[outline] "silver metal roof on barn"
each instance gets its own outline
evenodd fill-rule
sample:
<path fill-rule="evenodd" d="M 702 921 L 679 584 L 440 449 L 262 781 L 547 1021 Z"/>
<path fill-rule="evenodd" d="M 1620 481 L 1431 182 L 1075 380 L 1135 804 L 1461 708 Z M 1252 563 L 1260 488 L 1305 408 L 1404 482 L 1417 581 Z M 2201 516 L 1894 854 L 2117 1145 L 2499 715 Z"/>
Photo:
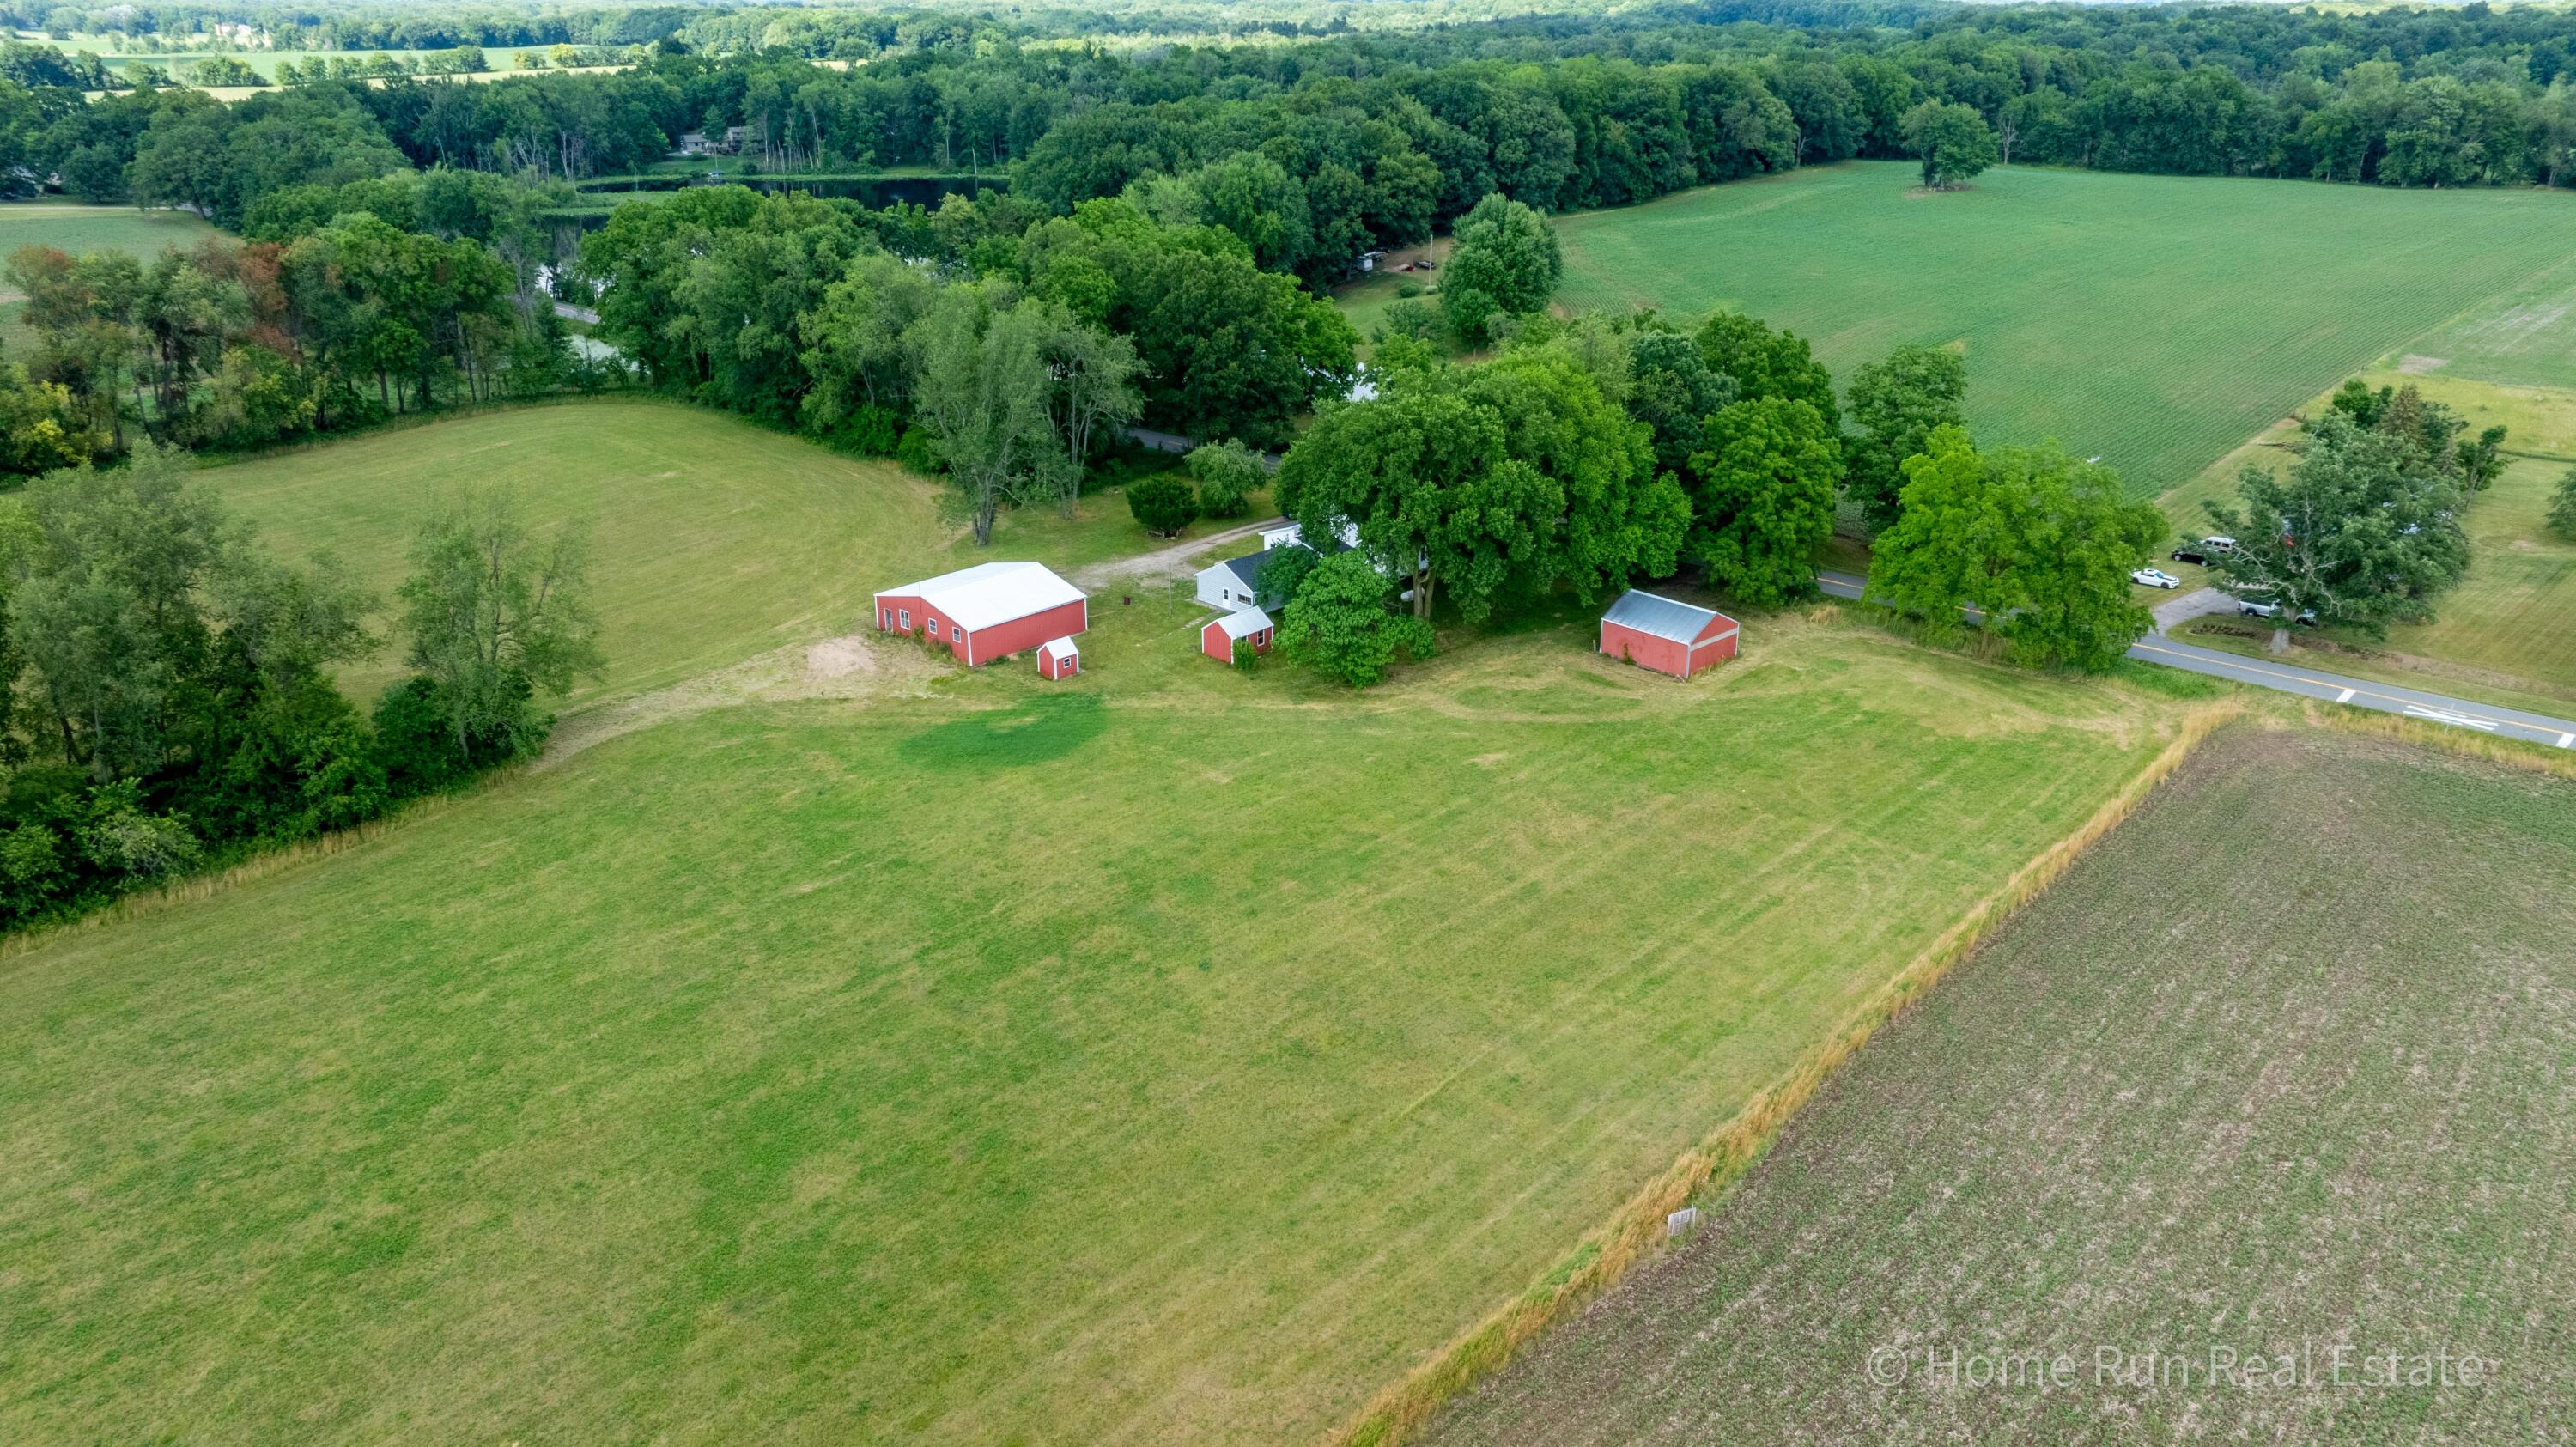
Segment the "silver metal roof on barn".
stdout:
<path fill-rule="evenodd" d="M 1648 635 L 1688 644 L 1697 639 L 1710 622 L 1722 616 L 1714 611 L 1636 590 L 1630 590 L 1622 595 L 1603 616 L 1603 623 L 1614 623 Z"/>
<path fill-rule="evenodd" d="M 901 587 L 879 591 L 875 597 L 919 597 L 924 604 L 969 630 L 977 630 L 1084 599 L 1086 594 L 1041 564 L 1025 561 L 988 562 Z"/>

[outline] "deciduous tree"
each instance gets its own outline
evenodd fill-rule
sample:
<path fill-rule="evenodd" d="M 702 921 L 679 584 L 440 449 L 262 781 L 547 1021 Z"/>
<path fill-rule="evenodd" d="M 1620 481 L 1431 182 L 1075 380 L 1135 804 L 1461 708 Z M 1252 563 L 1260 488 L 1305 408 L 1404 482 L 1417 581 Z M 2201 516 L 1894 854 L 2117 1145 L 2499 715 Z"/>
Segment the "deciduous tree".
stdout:
<path fill-rule="evenodd" d="M 1708 418 L 1701 450 L 1692 457 L 1691 527 L 1688 551 L 1707 566 L 1714 581 L 1748 603 L 1771 606 L 1814 593 L 1816 555 L 1832 534 L 1835 486 L 1842 470 L 1838 442 L 1811 405 L 1801 400 L 1774 397 L 1735 402 Z"/>
<path fill-rule="evenodd" d="M 1431 656 L 1432 636 L 1429 624 L 1419 617 L 1397 615 L 1389 609 L 1390 583 L 1364 551 L 1349 551 L 1324 560 L 1307 575 L 1283 611 L 1277 642 L 1283 656 L 1350 686 L 1363 687 L 1380 680 L 1400 652 L 1418 660 Z"/>
<path fill-rule="evenodd" d="M 1848 391 L 1851 418 L 1862 434 L 1847 445 L 1847 487 L 1861 506 L 1866 523 L 1874 532 L 1894 522 L 1904 481 L 1903 462 L 1923 451 L 1932 432 L 1943 425 L 1965 427 L 1966 374 L 1963 357 L 1951 349 L 1910 344 L 1897 347 L 1882 361 L 1863 364 L 1852 371 Z"/>
<path fill-rule="evenodd" d="M 552 721 L 532 704 L 534 691 L 563 695 L 582 677 L 596 676 L 604 666 L 587 585 L 587 536 L 568 526 L 543 539 L 530 529 L 512 492 L 496 489 L 465 492 L 437 506 L 424 521 L 410 551 L 412 572 L 399 589 L 410 664 L 426 682 L 461 761 L 470 761 L 477 740 L 499 739 L 513 758 L 541 745 Z"/>
<path fill-rule="evenodd" d="M 2334 411 L 2293 447 L 2298 458 L 2283 474 L 2249 463 L 2237 477 L 2238 505 L 2209 504 L 2217 529 L 2238 539 L 2236 548 L 2213 559 L 2213 568 L 2239 590 L 2278 601 L 2284 614 L 2274 647 L 2286 647 L 2286 623 L 2303 611 L 2380 637 L 2391 623 L 2431 619 L 2434 599 L 2465 574 L 2470 552 L 2458 517 L 2467 500 L 2456 473 L 2444 471 L 2425 455 L 2412 428 L 2361 425 Z"/>
<path fill-rule="evenodd" d="M 1995 134 L 1973 106 L 1927 99 L 1906 113 L 1902 125 L 1905 149 L 1920 161 L 1922 185 L 1928 189 L 1951 189 L 1960 187 L 1997 161 Z"/>

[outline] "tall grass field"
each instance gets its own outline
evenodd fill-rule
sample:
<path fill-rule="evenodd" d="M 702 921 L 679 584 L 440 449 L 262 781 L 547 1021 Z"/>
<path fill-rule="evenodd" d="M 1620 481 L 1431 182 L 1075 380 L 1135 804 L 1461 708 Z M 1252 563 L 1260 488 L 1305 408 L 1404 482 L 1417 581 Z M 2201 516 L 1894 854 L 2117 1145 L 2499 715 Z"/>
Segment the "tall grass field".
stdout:
<path fill-rule="evenodd" d="M 1990 170 L 1965 191 L 1924 195 L 1907 164 L 1848 163 L 1680 194 L 1640 206 L 1560 218 L 1567 305 L 1598 308 L 1650 306 L 1683 316 L 1732 305 L 1807 335 L 1837 376 L 1903 342 L 1958 346 L 1967 356 L 1971 423 L 1984 443 L 2030 443 L 2054 437 L 2077 457 L 2101 456 L 2141 498 L 2163 495 L 2295 407 L 2389 354 L 2433 348 L 2489 380 L 2566 381 L 2576 351 L 2576 196 L 2527 190 L 2404 191 L 2259 179 L 2178 178 L 2015 167 Z M 2538 357 L 2560 376 L 2523 375 Z"/>

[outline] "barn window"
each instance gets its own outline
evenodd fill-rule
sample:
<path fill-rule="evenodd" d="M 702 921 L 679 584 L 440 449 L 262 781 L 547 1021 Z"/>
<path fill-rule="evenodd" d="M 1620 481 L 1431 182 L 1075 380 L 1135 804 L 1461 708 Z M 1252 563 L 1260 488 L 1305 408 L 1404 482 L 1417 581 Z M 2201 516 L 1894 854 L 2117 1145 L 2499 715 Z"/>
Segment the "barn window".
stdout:
<path fill-rule="evenodd" d="M 962 628 L 952 624 L 950 631 L 951 633 L 952 641 L 962 641 Z"/>
<path fill-rule="evenodd" d="M 911 627 L 908 609 L 899 609 L 898 615 L 901 628 L 908 631 Z"/>

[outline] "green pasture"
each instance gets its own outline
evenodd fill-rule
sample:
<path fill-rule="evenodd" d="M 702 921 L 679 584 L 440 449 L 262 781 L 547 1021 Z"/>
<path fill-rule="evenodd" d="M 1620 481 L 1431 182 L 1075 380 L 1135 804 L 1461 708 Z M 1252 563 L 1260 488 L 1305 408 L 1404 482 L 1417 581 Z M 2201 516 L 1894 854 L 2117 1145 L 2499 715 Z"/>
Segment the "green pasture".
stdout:
<path fill-rule="evenodd" d="M 1599 659 L 1582 618 L 1453 646 L 1365 696 L 1271 665 L 1248 675 L 1199 658 L 1187 603 L 1101 596 L 1074 684 L 1007 667 L 853 699 L 742 706 L 673 719 L 411 818 L 358 847 L 39 944 L 0 962 L 0 1260 L 0 1439 L 54 1441 L 1270 1442 L 1308 1440 L 1459 1330 L 1547 1273 L 1582 1236 L 2026 860 L 2079 824 L 2163 743 L 2176 704 L 2129 686 L 2022 677 L 1801 613 L 1750 619 L 1744 658 L 1686 685 Z M 943 536 L 887 479 L 703 414 L 608 405 L 452 423 L 444 475 L 514 476 L 600 517 L 618 678 L 632 686 L 835 620 L 898 560 L 938 554 Z M 234 499 L 268 520 L 406 516 L 432 477 L 425 428 L 326 448 Z M 706 579 L 671 599 L 643 580 Z"/>
<path fill-rule="evenodd" d="M 174 210 L 148 210 L 127 206 L 100 206 L 50 199 L 0 203 L 0 259 L 26 246 L 49 247 L 76 255 L 92 251 L 122 249 L 148 260 L 170 247 L 188 248 L 224 234 L 192 213 Z M 0 294 L 15 298 L 0 281 Z"/>
<path fill-rule="evenodd" d="M 2576 1098 L 2566 1088 L 2576 1009 L 2576 784 L 2514 769 L 2316 731 L 2224 732 L 1987 946 L 1845 1066 L 1691 1239 L 1454 1409 L 1430 1441 L 1479 1447 L 1598 1447 L 1721 1442 L 2511 1442 L 2576 1417 L 2576 1359 L 2568 1351 L 2576 1259 L 2565 1247 L 2576 1184 Z M 2480 1382 L 2415 1380 L 2419 1357 L 2489 1362 Z M 2394 1355 L 2406 1365 L 2395 1381 L 2368 1384 L 2361 1359 Z M 2295 1373 L 2246 1380 L 2245 1361 L 2288 1354 Z M 1993 1375 L 2005 1357 L 2042 1364 L 2006 1386 Z M 2178 1368 L 2132 1373 L 2149 1352 L 2190 1365 Z M 1961 1384 L 1925 1374 L 1957 1351 Z"/>
<path fill-rule="evenodd" d="M 2016 167 L 1989 171 L 1965 192 L 1920 195 L 1906 163 L 1850 163 L 1678 194 L 1646 205 L 1560 218 L 1567 305 L 1602 308 L 1652 306 L 1684 317 L 1732 305 L 1807 335 L 1838 376 L 1904 342 L 1962 346 L 1969 364 L 1971 421 L 1983 442 L 2026 443 L 2054 436 L 2078 457 L 2101 456 L 2142 496 L 2165 494 L 2296 406 L 2393 351 L 2445 347 L 2498 376 L 2542 356 L 2563 371 L 2576 351 L 2576 313 L 2558 300 L 2576 290 L 2576 197 L 2531 190 L 2405 191 L 2260 179 L 2179 178 Z"/>

